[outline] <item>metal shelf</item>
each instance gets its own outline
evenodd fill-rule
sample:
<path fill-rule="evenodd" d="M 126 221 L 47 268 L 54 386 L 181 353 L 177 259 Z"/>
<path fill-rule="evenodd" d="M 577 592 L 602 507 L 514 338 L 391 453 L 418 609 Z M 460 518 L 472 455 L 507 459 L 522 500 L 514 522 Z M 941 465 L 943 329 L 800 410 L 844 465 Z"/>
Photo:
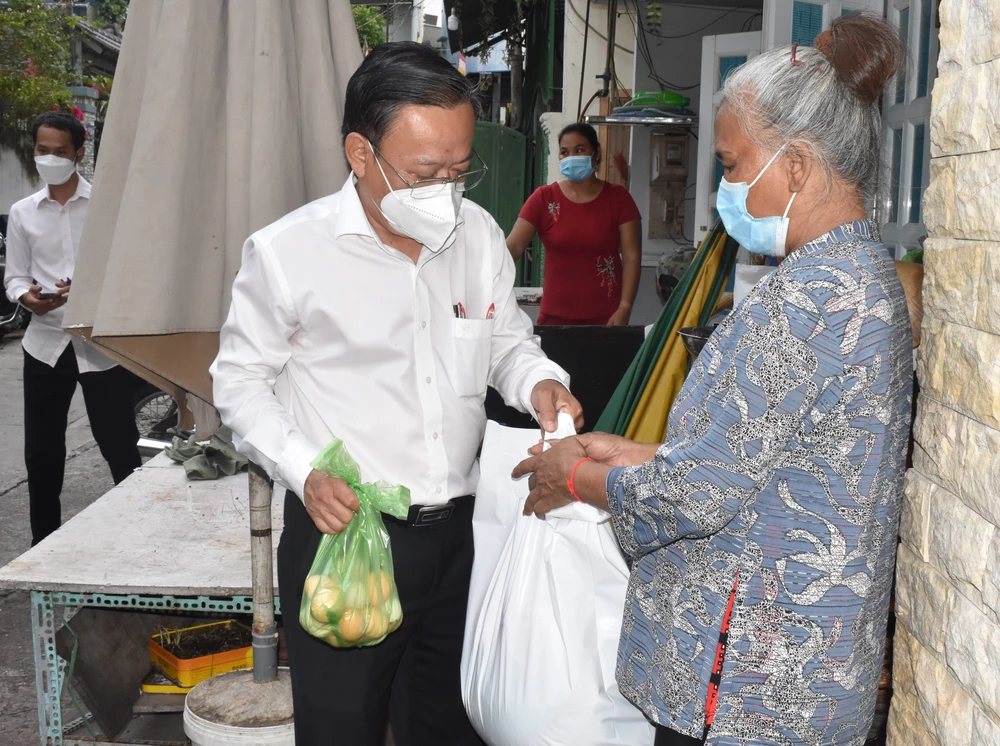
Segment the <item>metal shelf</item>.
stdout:
<path fill-rule="evenodd" d="M 614 116 L 586 115 L 585 122 L 592 125 L 621 126 L 643 126 L 686 131 L 698 125 L 698 116 Z"/>

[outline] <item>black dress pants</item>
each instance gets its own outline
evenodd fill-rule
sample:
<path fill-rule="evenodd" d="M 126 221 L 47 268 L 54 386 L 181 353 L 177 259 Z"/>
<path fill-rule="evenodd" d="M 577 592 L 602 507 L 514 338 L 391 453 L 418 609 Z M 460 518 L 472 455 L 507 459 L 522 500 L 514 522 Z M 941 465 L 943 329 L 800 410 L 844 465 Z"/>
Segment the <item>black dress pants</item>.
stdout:
<path fill-rule="evenodd" d="M 102 455 L 110 467 L 115 484 L 120 483 L 143 463 L 137 445 L 139 437 L 134 415 L 133 399 L 137 379 L 129 372 L 117 366 L 106 371 L 79 373 L 73 346 L 69 344 L 53 368 L 24 352 L 23 374 L 25 437 L 25 458 L 28 480 L 32 545 L 37 544 L 61 526 L 61 509 L 60 496 L 63 485 L 66 456 L 66 432 L 71 401 L 78 383 L 82 388 L 91 429 Z"/>
<path fill-rule="evenodd" d="M 292 681 L 297 746 L 383 746 L 388 720 L 397 746 L 479 746 L 483 744 L 469 722 L 460 694 L 460 665 L 473 556 L 472 509 L 456 510 L 450 520 L 433 526 L 409 527 L 386 520 L 393 556 L 394 572 L 403 612 L 402 626 L 377 646 L 339 650 L 309 635 L 298 623 L 304 582 L 322 537 L 297 496 L 289 491 L 285 498 L 284 527 L 278 551 L 279 587 Z"/>

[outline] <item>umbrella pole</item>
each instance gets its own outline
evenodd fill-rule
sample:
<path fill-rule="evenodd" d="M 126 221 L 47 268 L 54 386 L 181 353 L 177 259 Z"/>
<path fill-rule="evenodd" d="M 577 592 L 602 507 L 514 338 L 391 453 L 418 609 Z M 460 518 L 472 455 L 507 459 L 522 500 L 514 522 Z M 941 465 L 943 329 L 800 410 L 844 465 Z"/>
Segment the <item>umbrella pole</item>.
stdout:
<path fill-rule="evenodd" d="M 278 635 L 275 622 L 271 515 L 272 485 L 264 469 L 250 461 L 249 473 L 253 614 L 253 671 L 239 670 L 213 676 L 199 683 L 186 695 L 184 710 L 184 732 L 193 744 L 270 744 L 274 746 L 293 746 L 295 739 L 290 671 L 277 668 Z"/>
<path fill-rule="evenodd" d="M 272 493 L 272 484 L 266 472 L 251 460 L 248 468 L 249 478 L 253 611 L 253 679 L 256 684 L 277 680 L 278 637 L 274 611 L 274 594 L 271 511 Z"/>

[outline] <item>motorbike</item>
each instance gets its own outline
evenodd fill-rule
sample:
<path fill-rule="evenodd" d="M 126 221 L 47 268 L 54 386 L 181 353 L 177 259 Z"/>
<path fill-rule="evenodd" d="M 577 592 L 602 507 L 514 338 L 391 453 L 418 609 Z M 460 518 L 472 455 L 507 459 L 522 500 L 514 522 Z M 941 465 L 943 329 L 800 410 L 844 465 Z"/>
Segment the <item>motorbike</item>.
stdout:
<path fill-rule="evenodd" d="M 133 395 L 135 419 L 140 438 L 140 450 L 149 455 L 154 455 L 171 442 L 174 436 L 186 438 L 191 434 L 178 429 L 179 419 L 178 405 L 171 396 L 151 383 L 141 381 Z"/>
<path fill-rule="evenodd" d="M 5 337 L 17 330 L 25 329 L 30 321 L 30 312 L 19 303 L 9 301 L 4 293 L 0 293 L 0 345 Z M 7 230 L 7 215 L 0 215 L 0 288 L 2 288 L 6 265 L 6 244 L 5 237 Z"/>

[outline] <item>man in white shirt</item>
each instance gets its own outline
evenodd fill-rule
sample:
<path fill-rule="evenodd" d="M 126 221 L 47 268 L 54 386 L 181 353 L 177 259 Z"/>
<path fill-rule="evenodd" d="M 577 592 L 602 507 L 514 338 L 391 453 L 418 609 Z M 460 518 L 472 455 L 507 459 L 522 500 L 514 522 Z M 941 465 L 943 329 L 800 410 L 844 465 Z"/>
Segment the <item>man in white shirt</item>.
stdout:
<path fill-rule="evenodd" d="M 559 410 L 569 411 L 582 425 L 580 405 L 567 389 L 568 375 L 545 357 L 512 293 L 515 272 L 502 231 L 486 212 L 461 196 L 482 178 L 485 166 L 471 148 L 479 102 L 467 81 L 429 46 L 396 42 L 375 48 L 349 82 L 344 115 L 344 146 L 353 174 L 340 192 L 307 204 L 248 239 L 213 372 L 214 402 L 241 449 L 288 489 L 278 563 L 280 591 L 293 685 L 297 745 L 382 746 L 387 718 L 398 746 L 479 744 L 461 703 L 459 670 L 472 558 L 472 499 L 478 479 L 477 453 L 485 429 L 484 399 L 490 383 L 510 405 L 535 414 L 550 432 Z M 406 522 L 386 517 L 403 615 L 402 627 L 375 647 L 338 650 L 304 632 L 298 621 L 304 581 L 323 533 L 339 533 L 352 519 L 358 500 L 347 484 L 314 471 L 309 463 L 334 437 L 343 440 L 368 482 L 380 480 L 410 488 L 412 507 Z"/>
<path fill-rule="evenodd" d="M 41 191 L 12 205 L 8 221 L 6 273 L 4 279 L 6 297 L 23 305 L 34 314 L 22 342 L 24 357 L 25 460 L 28 479 L 33 546 L 61 526 L 61 494 L 66 456 L 65 436 L 70 405 L 78 382 L 82 387 L 92 431 L 117 485 L 142 464 L 131 395 L 135 388 L 134 376 L 62 330 L 62 322 L 92 186 L 75 171 L 84 154 L 85 131 L 79 120 L 63 112 L 48 112 L 38 117 L 33 128 L 36 168 L 46 185 Z"/>

